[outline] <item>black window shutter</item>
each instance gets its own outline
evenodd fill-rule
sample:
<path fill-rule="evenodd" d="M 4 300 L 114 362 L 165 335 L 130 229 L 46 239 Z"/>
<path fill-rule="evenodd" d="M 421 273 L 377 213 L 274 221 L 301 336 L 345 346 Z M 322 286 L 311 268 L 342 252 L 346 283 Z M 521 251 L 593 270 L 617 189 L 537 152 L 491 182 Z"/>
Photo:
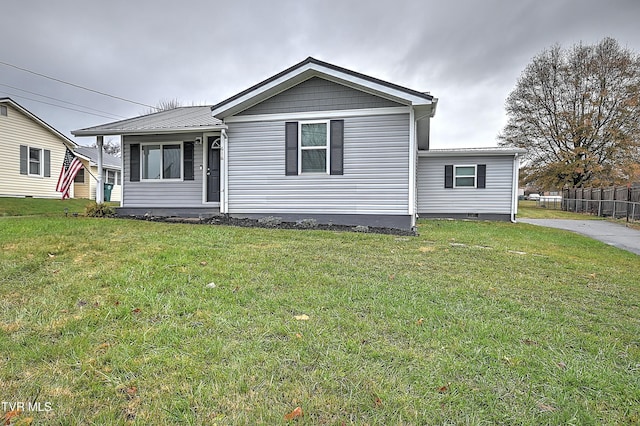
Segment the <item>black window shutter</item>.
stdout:
<path fill-rule="evenodd" d="M 480 165 L 477 165 L 477 188 L 485 188 L 486 186 L 486 165 L 482 164 L 478 164 Z"/>
<path fill-rule="evenodd" d="M 50 177 L 51 175 L 50 160 L 50 150 L 43 150 L 44 154 L 44 168 L 43 166 L 44 173 L 44 177 Z"/>
<path fill-rule="evenodd" d="M 23 145 L 20 145 L 20 174 L 27 175 L 28 173 L 28 147 Z"/>
<path fill-rule="evenodd" d="M 445 165 L 445 188 L 453 188 L 453 165 Z"/>
<path fill-rule="evenodd" d="M 131 182 L 140 182 L 140 144 L 130 144 L 130 170 L 129 177 Z"/>
<path fill-rule="evenodd" d="M 298 122 L 285 122 L 285 173 L 287 176 L 292 175 L 298 175 Z"/>
<path fill-rule="evenodd" d="M 344 120 L 331 120 L 330 125 L 330 175 L 343 175 L 344 133 Z"/>
<path fill-rule="evenodd" d="M 184 166 L 184 180 L 194 180 L 194 142 L 184 142 L 183 146 L 184 148 L 184 156 L 183 160 Z"/>

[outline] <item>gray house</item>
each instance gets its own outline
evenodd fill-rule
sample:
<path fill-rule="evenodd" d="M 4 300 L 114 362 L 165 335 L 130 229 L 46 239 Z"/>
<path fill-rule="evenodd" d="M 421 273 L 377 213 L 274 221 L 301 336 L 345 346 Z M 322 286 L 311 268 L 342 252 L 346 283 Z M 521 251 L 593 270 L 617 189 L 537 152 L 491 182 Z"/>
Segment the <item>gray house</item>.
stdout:
<path fill-rule="evenodd" d="M 75 131 L 76 136 L 122 135 L 123 185 L 120 215 L 154 214 L 159 215 L 194 216 L 223 213 L 239 217 L 277 216 L 285 220 L 312 218 L 324 223 L 412 228 L 419 214 L 434 217 L 515 218 L 518 165 L 521 150 L 492 148 L 480 150 L 429 150 L 429 122 L 436 112 L 437 99 L 428 93 L 412 90 L 314 59 L 310 58 L 213 106 L 184 107 Z"/>

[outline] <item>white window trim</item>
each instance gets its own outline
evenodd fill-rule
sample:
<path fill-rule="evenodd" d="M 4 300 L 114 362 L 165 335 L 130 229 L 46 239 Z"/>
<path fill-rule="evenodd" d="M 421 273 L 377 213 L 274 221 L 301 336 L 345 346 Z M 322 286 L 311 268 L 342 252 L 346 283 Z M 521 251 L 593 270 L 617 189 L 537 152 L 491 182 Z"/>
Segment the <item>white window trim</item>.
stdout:
<path fill-rule="evenodd" d="M 330 174 L 330 120 L 311 120 L 307 121 L 298 121 L 298 175 L 326 175 Z M 324 148 L 317 146 L 303 147 L 302 144 L 302 126 L 306 124 L 325 124 L 326 128 L 326 143 Z M 325 172 L 302 172 L 302 150 L 319 150 L 321 149 L 325 149 L 326 153 L 326 157 Z"/>
<path fill-rule="evenodd" d="M 175 142 L 156 142 L 140 143 L 140 182 L 173 182 L 184 181 L 184 149 L 183 142 L 173 141 Z M 162 175 L 164 169 L 163 164 L 164 159 L 163 148 L 166 145 L 180 145 L 180 178 L 163 178 Z M 160 146 L 161 155 L 160 156 L 160 168 L 161 172 L 159 178 L 143 178 L 144 164 L 143 146 Z"/>
<path fill-rule="evenodd" d="M 103 181 L 106 183 L 112 183 L 115 187 L 115 185 L 119 185 L 118 178 L 118 170 L 105 168 L 104 171 L 104 177 Z M 112 174 L 113 178 L 113 182 L 109 182 L 109 174 Z"/>
<path fill-rule="evenodd" d="M 27 146 L 27 175 L 33 177 L 44 177 L 44 149 L 42 148 Z M 39 174 L 35 174 L 31 173 L 31 163 L 32 163 L 30 154 L 32 149 L 40 151 L 39 160 L 38 162 L 39 166 Z"/>
<path fill-rule="evenodd" d="M 477 164 L 463 164 L 459 165 L 454 165 L 453 176 L 453 188 L 469 188 L 473 189 L 477 188 Z M 465 185 L 459 186 L 457 184 L 457 177 L 464 178 L 473 177 L 470 175 L 463 175 L 457 176 L 457 168 L 463 168 L 466 167 L 474 167 L 474 172 L 473 179 L 474 177 L 474 182 L 473 186 L 469 186 Z"/>

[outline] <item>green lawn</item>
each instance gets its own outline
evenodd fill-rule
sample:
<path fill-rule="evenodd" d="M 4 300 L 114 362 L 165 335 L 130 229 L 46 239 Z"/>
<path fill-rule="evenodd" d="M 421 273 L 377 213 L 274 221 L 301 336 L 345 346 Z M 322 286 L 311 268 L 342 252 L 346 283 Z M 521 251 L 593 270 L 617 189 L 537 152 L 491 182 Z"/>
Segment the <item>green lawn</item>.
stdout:
<path fill-rule="evenodd" d="M 38 400 L 43 412 L 24 412 L 12 420 L 42 424 L 285 424 L 284 416 L 299 406 L 305 415 L 293 421 L 304 424 L 639 424 L 640 415 L 640 257 L 575 234 L 523 224 L 458 221 L 426 221 L 419 224 L 420 237 L 400 237 L 368 234 L 256 229 L 72 217 L 0 218 L 0 400 L 10 402 Z"/>
<path fill-rule="evenodd" d="M 536 201 L 519 201 L 517 218 L 549 219 L 566 219 L 589 220 L 604 220 L 604 218 L 592 215 L 572 212 L 564 211 L 558 209 L 548 208 L 537 205 Z"/>
<path fill-rule="evenodd" d="M 86 206 L 93 201 L 86 199 L 69 199 L 65 200 L 57 199 L 25 198 L 20 198 L 0 197 L 0 217 L 7 216 L 21 216 L 30 215 L 53 216 L 65 216 L 65 210 L 68 215 L 75 213 L 83 214 Z M 106 203 L 110 205 L 118 205 L 118 203 Z"/>

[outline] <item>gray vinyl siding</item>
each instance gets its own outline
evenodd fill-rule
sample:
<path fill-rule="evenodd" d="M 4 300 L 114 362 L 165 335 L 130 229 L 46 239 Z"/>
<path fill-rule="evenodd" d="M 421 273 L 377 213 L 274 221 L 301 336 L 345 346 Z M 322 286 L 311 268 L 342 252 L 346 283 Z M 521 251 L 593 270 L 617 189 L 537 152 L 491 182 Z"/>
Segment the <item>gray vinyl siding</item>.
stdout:
<path fill-rule="evenodd" d="M 402 104 L 320 78 L 314 77 L 243 111 L 237 115 L 250 115 L 307 112 L 354 109 L 392 107 L 404 106 Z"/>
<path fill-rule="evenodd" d="M 276 215 L 290 213 L 341 214 L 369 214 L 406 215 L 408 211 L 409 139 L 409 114 L 345 118 L 344 123 L 344 175 L 308 174 L 293 176 L 285 176 L 285 121 L 231 123 L 227 132 L 229 136 L 229 213 L 268 213 Z"/>
<path fill-rule="evenodd" d="M 202 144 L 194 146 L 194 181 L 150 181 L 130 182 L 130 144 L 135 143 L 164 142 L 177 142 L 194 141 L 196 137 L 202 137 L 202 134 L 178 134 L 176 135 L 128 136 L 123 136 L 123 154 L 124 158 L 123 183 L 123 207 L 202 207 L 202 188 L 203 178 L 202 173 L 203 155 Z"/>
<path fill-rule="evenodd" d="M 418 214 L 465 214 L 469 213 L 494 214 L 510 214 L 511 210 L 513 170 L 513 156 L 472 156 L 466 157 L 457 156 L 453 157 L 420 157 L 418 162 L 417 183 L 418 193 Z M 469 165 L 486 164 L 486 188 L 444 188 L 445 165 Z"/>

